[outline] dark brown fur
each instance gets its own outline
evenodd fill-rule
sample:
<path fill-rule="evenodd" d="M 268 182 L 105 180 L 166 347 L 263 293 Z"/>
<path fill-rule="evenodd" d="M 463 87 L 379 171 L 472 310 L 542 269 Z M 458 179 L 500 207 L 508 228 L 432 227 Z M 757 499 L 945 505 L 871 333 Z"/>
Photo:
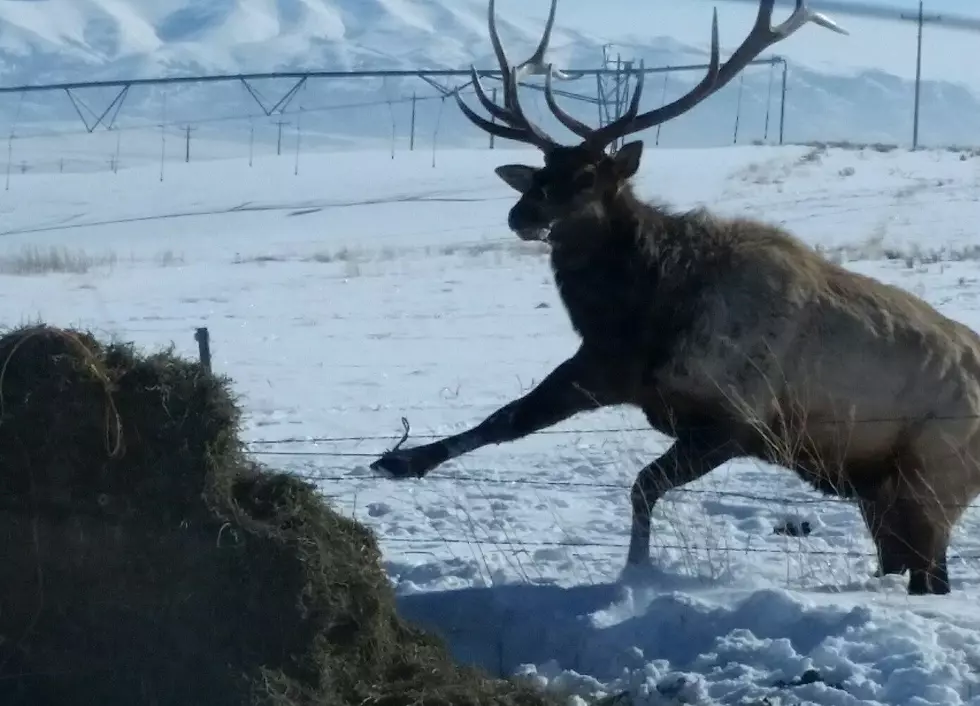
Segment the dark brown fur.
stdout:
<path fill-rule="evenodd" d="M 582 343 L 577 353 L 523 398 L 509 404 L 469 431 L 425 446 L 400 450 L 381 458 L 374 466 L 396 475 L 422 475 L 444 461 L 484 445 L 513 440 L 591 408 L 624 404 L 641 408 L 653 428 L 678 439 L 669 452 L 639 473 L 633 492 L 634 528 L 630 562 L 647 561 L 650 507 L 665 491 L 693 480 L 735 457 L 750 456 L 786 466 L 823 493 L 857 499 L 878 547 L 882 572 L 912 571 L 909 588 L 914 593 L 947 591 L 946 550 L 952 525 L 980 488 L 980 476 L 974 463 L 932 462 L 921 457 L 935 437 L 925 426 L 944 426 L 961 452 L 977 447 L 976 422 L 929 420 L 942 414 L 945 401 L 928 397 L 944 382 L 924 367 L 939 359 L 954 359 L 971 373 L 953 382 L 966 386 L 948 398 L 980 401 L 980 338 L 908 293 L 836 266 L 780 228 L 751 220 L 715 218 L 702 210 L 680 213 L 639 201 L 626 181 L 639 163 L 639 142 L 610 157 L 570 149 L 519 181 L 504 167 L 499 171 L 524 193 L 510 215 L 511 227 L 528 237 L 550 224 L 551 263 L 561 298 Z M 832 372 L 810 387 L 799 375 L 798 353 L 816 362 L 829 340 L 870 359 L 853 363 L 896 391 L 889 407 L 914 413 L 906 419 L 868 419 L 860 410 L 880 407 L 834 387 Z M 876 360 L 862 336 L 875 336 L 887 345 L 905 346 L 906 380 L 889 378 L 891 367 Z M 817 417 L 827 405 L 806 405 L 806 391 L 821 401 L 834 396 L 855 407 L 842 415 Z M 596 172 L 589 189 L 578 193 L 569 187 L 583 169 Z M 566 188 L 572 196 L 551 203 L 541 199 L 542 184 L 554 200 Z M 705 370 L 719 372 L 726 391 L 703 376 Z M 740 347 L 749 364 L 725 358 Z M 718 336 L 729 338 L 734 344 L 719 349 Z M 768 344 L 740 346 L 742 340 Z M 723 320 L 718 306 L 728 307 Z"/>

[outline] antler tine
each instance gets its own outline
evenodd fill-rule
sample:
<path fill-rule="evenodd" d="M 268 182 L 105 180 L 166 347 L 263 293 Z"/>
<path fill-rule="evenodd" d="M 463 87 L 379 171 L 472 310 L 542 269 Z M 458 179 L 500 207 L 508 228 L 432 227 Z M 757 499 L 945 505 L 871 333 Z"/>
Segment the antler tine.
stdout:
<path fill-rule="evenodd" d="M 490 38 L 500 69 L 504 92 L 504 106 L 496 105 L 487 95 L 475 67 L 471 67 L 472 81 L 476 95 L 481 103 L 490 114 L 504 123 L 503 125 L 491 122 L 477 115 L 464 103 L 457 88 L 455 92 L 456 101 L 465 115 L 480 128 L 494 135 L 534 145 L 545 151 L 553 149 L 558 144 L 543 131 L 528 120 L 520 105 L 517 91 L 520 76 L 528 71 L 520 67 L 511 68 L 505 54 L 496 27 L 494 0 L 489 0 L 488 21 Z M 525 62 L 522 67 L 529 63 Z"/>
<path fill-rule="evenodd" d="M 715 90 L 720 71 L 720 48 L 717 9 L 713 11 L 710 56 L 708 69 L 704 77 L 694 89 L 672 103 L 638 117 L 640 101 L 645 80 L 645 73 L 642 60 L 631 102 L 625 113 L 619 118 L 596 130 L 585 139 L 594 147 L 602 148 L 625 135 L 668 120 L 689 110 Z"/>
<path fill-rule="evenodd" d="M 479 127 L 490 134 L 500 137 L 530 144 L 546 151 L 552 149 L 556 144 L 550 139 L 541 139 L 540 131 L 534 131 L 520 127 L 514 127 L 504 124 L 491 122 L 474 112 L 463 100 L 457 88 L 454 92 L 454 96 L 459 107 L 466 117 Z"/>
<path fill-rule="evenodd" d="M 582 138 L 587 138 L 593 133 L 593 129 L 589 126 L 575 118 L 565 111 L 559 106 L 553 93 L 552 80 L 552 68 L 549 64 L 549 68 L 545 81 L 545 94 L 546 102 L 552 112 L 559 121 L 567 128 Z"/>
<path fill-rule="evenodd" d="M 640 131 L 672 119 L 690 110 L 709 96 L 721 89 L 763 51 L 774 44 L 787 38 L 809 21 L 842 34 L 849 33 L 823 14 L 812 12 L 806 5 L 806 0 L 796 0 L 796 8 L 788 19 L 776 27 L 772 27 L 771 20 L 775 0 L 761 0 L 755 24 L 747 37 L 723 65 L 719 66 L 719 53 L 717 9 L 713 12 L 711 58 L 707 73 L 702 81 L 688 93 L 671 103 L 637 116 L 638 95 L 642 86 L 642 71 L 629 110 L 619 119 L 592 133 L 587 139 L 593 146 L 602 148 L 624 135 Z"/>
<path fill-rule="evenodd" d="M 498 62 L 498 66 L 501 72 L 501 79 L 504 88 L 505 104 L 506 108 L 510 111 L 511 107 L 507 101 L 509 100 L 509 89 L 512 73 L 496 27 L 495 0 L 489 0 L 488 7 L 488 24 L 491 43 Z"/>
<path fill-rule="evenodd" d="M 772 34 L 778 37 L 777 41 L 786 38 L 808 22 L 813 23 L 841 34 L 849 35 L 849 32 L 824 14 L 810 10 L 806 5 L 806 0 L 796 0 L 795 10 L 789 18 L 776 27 L 771 27 L 772 4 L 769 5 L 766 23 Z M 762 13 L 760 7 L 760 18 Z"/>
<path fill-rule="evenodd" d="M 514 110 L 507 110 L 499 106 L 487 97 L 475 69 L 472 69 L 474 90 L 480 101 L 492 115 L 503 121 L 504 124 L 492 122 L 478 115 L 463 101 L 458 87 L 454 92 L 455 99 L 464 115 L 484 131 L 497 136 L 533 145 L 547 152 L 558 144 L 539 128 L 528 120 L 520 106 L 516 96 L 517 82 L 515 69 L 510 69 L 508 80 L 505 84 L 505 102 L 514 106 Z"/>
<path fill-rule="evenodd" d="M 546 63 L 547 54 L 549 47 L 555 21 L 557 8 L 557 0 L 552 0 L 547 21 L 540 41 L 536 49 L 528 59 L 517 67 L 520 76 L 531 75 L 544 75 L 549 79 L 553 76 L 558 79 L 567 81 L 580 78 L 585 74 L 567 72 L 556 68 L 550 63 Z"/>
<path fill-rule="evenodd" d="M 513 116 L 511 112 L 505 108 L 496 104 L 488 96 L 476 70 L 475 67 L 471 66 L 471 82 L 474 88 L 474 91 L 479 101 L 489 113 L 498 119 L 509 123 L 513 121 Z M 508 99 L 507 94 L 509 83 L 509 76 L 503 80 L 505 104 Z"/>
<path fill-rule="evenodd" d="M 518 94 L 519 81 L 518 80 L 518 69 L 511 67 L 509 84 L 506 89 L 506 104 L 511 107 L 512 120 L 516 120 L 519 127 L 526 129 L 529 133 L 533 134 L 538 141 L 538 146 L 544 146 L 553 147 L 558 144 L 542 130 L 527 118 L 520 104 Z"/>
<path fill-rule="evenodd" d="M 574 74 L 556 69 L 552 63 L 545 63 L 556 16 L 557 0 L 552 0 L 547 21 L 540 42 L 530 58 L 518 66 L 519 75 L 538 74 L 545 74 L 545 96 L 547 104 L 557 119 L 567 128 L 580 137 L 585 138 L 592 134 L 593 129 L 575 118 L 561 108 L 555 98 L 552 85 L 552 79 L 556 78 L 560 80 L 573 80 L 584 75 L 580 73 Z"/>

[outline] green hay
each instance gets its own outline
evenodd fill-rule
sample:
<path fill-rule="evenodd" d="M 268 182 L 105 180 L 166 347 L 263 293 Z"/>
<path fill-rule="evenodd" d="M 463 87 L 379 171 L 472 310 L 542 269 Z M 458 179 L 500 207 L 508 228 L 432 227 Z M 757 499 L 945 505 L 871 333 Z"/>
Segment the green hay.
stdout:
<path fill-rule="evenodd" d="M 0 339 L 0 644 L 0 702 L 6 706 L 58 704 L 221 706 L 241 705 L 300 706 L 354 704 L 386 706 L 511 704 L 523 706 L 556 703 L 531 686 L 492 678 L 479 671 L 454 665 L 441 642 L 403 621 L 396 613 L 393 591 L 381 566 L 377 541 L 365 527 L 334 512 L 307 482 L 262 468 L 248 459 L 239 440 L 239 412 L 227 381 L 167 351 L 143 357 L 127 344 L 102 344 L 89 334 L 39 326 L 15 330 Z"/>

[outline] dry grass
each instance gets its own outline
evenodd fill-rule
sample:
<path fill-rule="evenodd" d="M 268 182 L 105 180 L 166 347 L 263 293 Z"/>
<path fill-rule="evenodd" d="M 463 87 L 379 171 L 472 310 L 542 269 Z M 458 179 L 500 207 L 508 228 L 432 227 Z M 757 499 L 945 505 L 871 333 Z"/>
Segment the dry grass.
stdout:
<path fill-rule="evenodd" d="M 910 147 L 901 147 L 897 144 L 876 142 L 872 143 L 856 142 L 845 140 L 831 140 L 829 141 L 808 141 L 797 143 L 786 143 L 790 145 L 795 144 L 813 147 L 822 150 L 833 148 L 852 151 L 865 150 L 870 150 L 881 153 L 888 153 L 900 149 L 911 151 Z M 939 145 L 922 148 L 929 150 L 940 150 L 955 154 L 959 154 L 962 161 L 980 156 L 980 147 L 964 145 Z M 764 144 L 760 141 L 754 142 L 758 144 Z"/>
<path fill-rule="evenodd" d="M 495 240 L 472 243 L 450 244 L 436 248 L 438 253 L 445 256 L 463 255 L 470 257 L 477 257 L 489 254 L 496 254 L 518 256 L 541 256 L 547 254 L 550 249 L 546 243 L 538 242 L 527 242 L 514 239 L 515 240 Z"/>
<path fill-rule="evenodd" d="M 256 264 L 313 263 L 342 266 L 344 277 L 355 277 L 361 275 L 364 267 L 409 258 L 457 257 L 474 258 L 491 258 L 495 264 L 502 264 L 507 257 L 540 257 L 546 255 L 550 249 L 546 243 L 521 241 L 516 238 L 452 243 L 417 247 L 401 247 L 387 246 L 375 248 L 343 246 L 336 249 L 322 249 L 309 254 L 289 253 L 265 253 L 250 255 L 235 254 L 232 264 Z"/>
<path fill-rule="evenodd" d="M 162 267 L 178 266 L 184 264 L 185 260 L 183 255 L 172 250 L 166 250 L 156 255 L 153 259 L 156 264 Z"/>
<path fill-rule="evenodd" d="M 817 147 L 824 149 L 830 148 L 834 148 L 846 150 L 861 150 L 868 149 L 882 153 L 888 153 L 898 149 L 898 145 L 889 143 L 854 143 L 846 140 L 836 141 L 814 141 L 802 143 L 808 146 Z"/>
<path fill-rule="evenodd" d="M 937 248 L 923 248 L 915 243 L 903 246 L 886 246 L 884 242 L 887 235 L 887 224 L 883 220 L 875 228 L 871 235 L 864 242 L 830 246 L 816 245 L 814 249 L 829 260 L 839 264 L 854 261 L 885 260 L 902 261 L 909 270 L 921 265 L 935 264 L 945 262 L 959 262 L 980 260 L 980 245 L 964 245 L 957 248 L 945 246 Z"/>
<path fill-rule="evenodd" d="M 134 256 L 121 258 L 114 252 L 93 254 L 81 249 L 53 246 L 46 248 L 35 246 L 24 246 L 19 251 L 7 252 L 0 255 L 0 275 L 32 276 L 50 274 L 85 274 L 102 269 L 110 271 L 121 263 L 133 264 L 143 260 Z M 160 267 L 178 266 L 184 263 L 184 256 L 169 249 L 152 256 L 149 261 Z"/>
<path fill-rule="evenodd" d="M 824 155 L 826 154 L 826 146 L 814 146 L 804 155 L 797 160 L 802 164 L 811 163 L 820 164 Z"/>
<path fill-rule="evenodd" d="M 96 268 L 113 268 L 117 263 L 117 257 L 113 252 L 100 255 L 93 255 L 84 251 L 52 246 L 46 249 L 33 246 L 25 246 L 18 252 L 3 254 L 0 258 L 0 274 L 28 276 L 53 273 L 70 274 L 85 274 Z"/>

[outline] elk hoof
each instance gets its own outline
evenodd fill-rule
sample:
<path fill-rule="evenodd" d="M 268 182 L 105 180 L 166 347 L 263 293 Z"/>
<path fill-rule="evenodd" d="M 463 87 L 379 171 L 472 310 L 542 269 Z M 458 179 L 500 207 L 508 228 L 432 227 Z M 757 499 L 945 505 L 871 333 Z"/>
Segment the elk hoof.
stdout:
<path fill-rule="evenodd" d="M 910 572 L 910 578 L 907 590 L 909 595 L 945 595 L 951 592 L 948 577 L 943 573 L 935 571 L 914 570 Z"/>
<path fill-rule="evenodd" d="M 409 450 L 390 452 L 383 455 L 370 466 L 371 470 L 382 474 L 393 479 L 400 479 L 412 477 L 421 478 L 428 472 L 429 467 L 418 454 L 413 454 L 411 448 Z"/>

